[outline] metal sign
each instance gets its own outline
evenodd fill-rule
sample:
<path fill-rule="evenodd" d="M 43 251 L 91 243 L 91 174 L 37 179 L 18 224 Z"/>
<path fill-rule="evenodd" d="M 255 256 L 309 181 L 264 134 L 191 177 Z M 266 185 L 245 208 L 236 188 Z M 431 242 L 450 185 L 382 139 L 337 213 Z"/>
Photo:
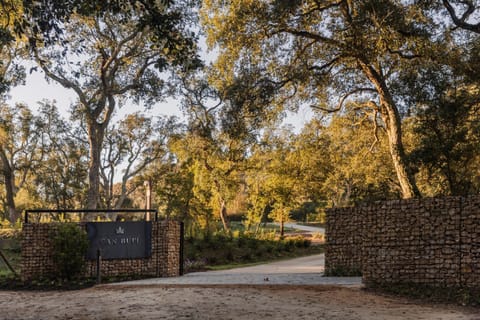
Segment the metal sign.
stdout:
<path fill-rule="evenodd" d="M 151 238 L 152 224 L 148 221 L 129 221 L 127 222 L 87 222 L 86 226 L 89 242 L 89 247 L 87 253 L 87 259 L 92 260 L 96 260 L 99 249 L 102 259 L 128 259 L 145 258 L 151 256 Z"/>

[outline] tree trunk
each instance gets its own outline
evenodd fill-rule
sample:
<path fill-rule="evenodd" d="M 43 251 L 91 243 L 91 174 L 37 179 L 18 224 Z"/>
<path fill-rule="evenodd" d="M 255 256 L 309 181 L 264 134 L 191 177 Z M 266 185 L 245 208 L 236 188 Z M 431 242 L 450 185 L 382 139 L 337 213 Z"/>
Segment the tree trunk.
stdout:
<path fill-rule="evenodd" d="M 371 65 L 364 61 L 360 60 L 361 67 L 369 80 L 371 81 L 380 97 L 380 112 L 382 119 L 385 123 L 389 146 L 390 153 L 402 194 L 402 198 L 406 199 L 409 198 L 420 197 L 420 193 L 416 185 L 414 176 L 409 172 L 402 140 L 401 119 L 398 110 L 382 75 Z"/>
<path fill-rule="evenodd" d="M 11 166 L 3 150 L 0 153 L 0 157 L 2 165 L 6 195 L 6 204 L 8 211 L 9 220 L 13 225 L 20 218 L 19 214 L 17 211 L 14 198 L 15 198 L 15 179 L 13 171 Z"/>
<path fill-rule="evenodd" d="M 119 196 L 114 205 L 114 209 L 121 209 L 127 197 L 127 191 L 128 193 L 127 187 L 128 177 L 124 176 L 122 179 L 121 190 L 121 192 Z M 147 201 L 145 207 L 146 209 L 150 209 L 151 208 L 147 208 Z M 147 185 L 146 187 L 146 191 L 148 189 Z M 112 192 L 112 199 L 113 197 L 113 190 Z"/>
<path fill-rule="evenodd" d="M 283 215 L 280 222 L 280 238 L 282 239 L 284 238 L 285 230 L 284 226 L 285 222 L 284 223 Z"/>
<path fill-rule="evenodd" d="M 89 182 L 89 186 L 87 194 L 87 209 L 97 209 L 99 203 L 100 169 L 101 157 L 101 153 L 104 136 L 104 131 L 103 127 L 94 120 L 89 119 L 88 123 L 89 149 L 89 170 L 88 174 Z"/>
<path fill-rule="evenodd" d="M 389 144 L 390 154 L 393 161 L 394 166 L 401 189 L 403 199 L 410 198 L 420 197 L 420 193 L 416 185 L 415 180 L 413 176 L 408 169 L 408 167 L 402 141 L 401 140 L 401 129 L 399 123 L 396 121 L 392 121 L 388 118 L 382 116 L 387 125 L 387 133 Z"/>
<path fill-rule="evenodd" d="M 14 197 L 15 199 L 14 178 L 13 173 L 9 168 L 8 170 L 4 170 L 4 179 L 6 194 L 6 203 L 8 210 L 9 217 L 9 221 L 13 224 L 15 224 L 20 217 L 16 207 Z"/>
<path fill-rule="evenodd" d="M 223 226 L 223 227 L 226 232 L 230 232 L 229 224 L 227 214 L 227 210 L 226 205 L 224 200 L 221 200 L 220 212 L 220 216 Z"/>

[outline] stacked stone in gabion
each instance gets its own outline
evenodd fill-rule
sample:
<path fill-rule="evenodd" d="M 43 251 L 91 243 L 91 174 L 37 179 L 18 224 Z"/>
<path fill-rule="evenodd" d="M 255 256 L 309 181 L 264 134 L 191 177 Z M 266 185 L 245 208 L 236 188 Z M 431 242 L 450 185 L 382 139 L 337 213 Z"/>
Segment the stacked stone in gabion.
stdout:
<path fill-rule="evenodd" d="M 480 196 L 469 197 L 451 197 L 387 201 L 368 204 L 353 208 L 335 208 L 327 210 L 327 231 L 326 266 L 327 271 L 345 268 L 349 266 L 357 266 L 362 270 L 364 284 L 415 283 L 425 285 L 455 287 L 480 287 Z"/>

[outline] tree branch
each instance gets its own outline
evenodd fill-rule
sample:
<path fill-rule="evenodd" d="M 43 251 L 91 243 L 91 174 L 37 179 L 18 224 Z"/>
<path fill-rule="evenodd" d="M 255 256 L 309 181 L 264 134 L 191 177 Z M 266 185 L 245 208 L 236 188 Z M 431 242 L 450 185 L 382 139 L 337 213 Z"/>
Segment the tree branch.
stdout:
<path fill-rule="evenodd" d="M 463 14 L 461 18 L 457 16 L 457 14 L 454 8 L 448 0 L 443 0 L 443 3 L 451 17 L 455 25 L 463 29 L 471 31 L 480 34 L 480 23 L 474 24 L 467 23 L 466 21 L 476 9 L 471 1 L 462 1 L 463 4 L 467 5 L 467 10 Z"/>
<path fill-rule="evenodd" d="M 329 9 L 340 5 L 344 0 L 336 1 L 338 2 L 333 2 L 329 4 L 321 4 L 321 1 L 316 0 L 315 3 L 316 7 L 314 7 L 308 11 L 302 14 L 302 16 L 306 16 L 318 11 L 322 12 Z"/>
<path fill-rule="evenodd" d="M 373 88 L 365 87 L 361 87 L 363 88 L 356 88 L 347 93 L 341 97 L 337 105 L 334 109 L 329 109 L 318 106 L 312 105 L 311 108 L 323 111 L 328 113 L 332 113 L 337 112 L 341 110 L 345 102 L 350 96 L 363 92 L 371 92 L 376 93 L 377 91 Z"/>
<path fill-rule="evenodd" d="M 378 133 L 378 127 L 377 118 L 378 112 L 379 111 L 375 110 L 373 112 L 373 120 L 374 126 L 373 130 L 374 140 L 369 149 L 369 152 L 373 153 L 373 149 L 378 142 L 379 142 Z"/>
<path fill-rule="evenodd" d="M 36 46 L 33 50 L 35 59 L 47 76 L 52 79 L 59 83 L 64 87 L 68 89 L 73 89 L 79 98 L 80 101 L 84 106 L 88 106 L 88 102 L 86 97 L 84 93 L 79 86 L 75 83 L 60 75 L 58 75 L 51 71 L 47 66 L 45 62 L 39 55 Z"/>
<path fill-rule="evenodd" d="M 395 50 L 391 49 L 387 44 L 387 51 L 391 54 L 397 55 L 402 58 L 410 60 L 423 57 L 419 54 L 412 54 L 406 53 L 401 50 Z"/>
<path fill-rule="evenodd" d="M 282 28 L 275 32 L 276 33 L 287 33 L 296 36 L 311 39 L 320 42 L 332 45 L 337 47 L 343 45 L 338 41 L 330 38 L 317 34 L 309 32 L 305 30 L 297 30 L 289 28 Z"/>

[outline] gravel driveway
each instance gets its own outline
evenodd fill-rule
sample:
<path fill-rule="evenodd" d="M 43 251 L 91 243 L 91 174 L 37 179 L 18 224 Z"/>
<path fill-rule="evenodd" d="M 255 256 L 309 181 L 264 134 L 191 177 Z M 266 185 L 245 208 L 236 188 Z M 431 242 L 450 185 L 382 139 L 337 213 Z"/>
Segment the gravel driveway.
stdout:
<path fill-rule="evenodd" d="M 316 255 L 249 267 L 245 267 L 227 270 L 189 273 L 181 277 L 148 279 L 114 284 L 112 285 L 140 285 L 151 284 L 158 285 L 162 284 L 195 285 L 303 285 L 331 285 L 350 286 L 361 287 L 361 278 L 357 277 L 323 277 L 324 265 L 324 254 Z"/>
<path fill-rule="evenodd" d="M 210 319 L 281 320 L 287 319 L 304 320 L 430 320 L 480 320 L 480 309 L 472 309 L 455 306 L 431 305 L 395 297 L 384 296 L 368 292 L 362 289 L 360 278 L 334 278 L 322 277 L 324 255 L 318 255 L 309 257 L 238 269 L 188 274 L 182 277 L 144 280 L 102 285 L 87 289 L 75 291 L 50 291 L 46 292 L 10 291 L 0 291 L 0 320 L 94 319 L 103 320 L 197 319 L 204 320 Z"/>

